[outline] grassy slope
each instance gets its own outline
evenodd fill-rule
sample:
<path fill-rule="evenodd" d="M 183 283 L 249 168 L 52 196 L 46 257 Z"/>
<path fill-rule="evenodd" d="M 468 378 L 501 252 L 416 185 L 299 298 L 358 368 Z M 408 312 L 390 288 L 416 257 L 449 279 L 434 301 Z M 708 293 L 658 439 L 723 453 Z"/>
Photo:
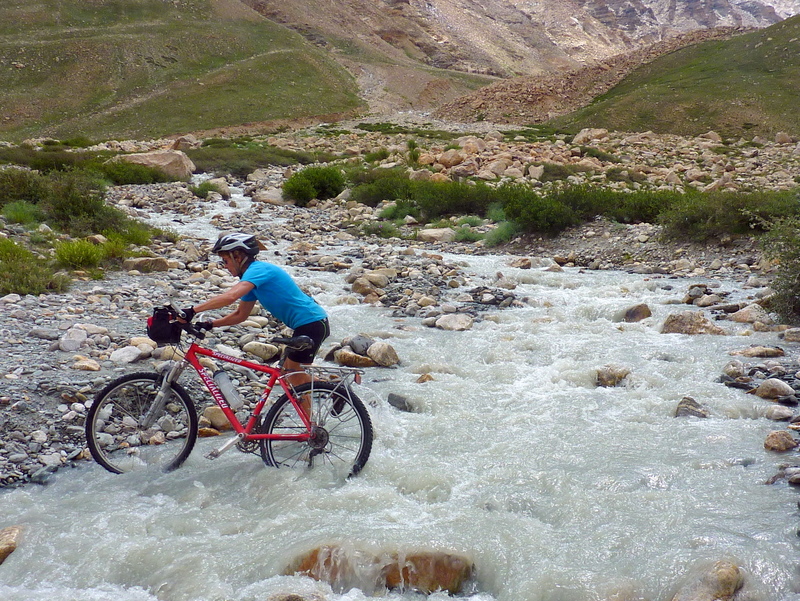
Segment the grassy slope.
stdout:
<path fill-rule="evenodd" d="M 355 82 L 342 68 L 296 34 L 264 19 L 222 19 L 212 11 L 210 0 L 183 0 L 177 7 L 162 0 L 10 0 L 0 4 L 0 139 L 18 141 L 27 137 L 47 135 L 64 138 L 80 134 L 95 139 L 159 136 L 237 124 L 347 112 L 360 106 Z"/>
<path fill-rule="evenodd" d="M 800 135 L 800 15 L 766 29 L 722 41 L 705 42 L 664 56 L 636 70 L 621 83 L 584 109 L 554 121 L 554 125 L 576 130 L 583 127 L 600 127 L 624 131 L 647 131 L 695 135 L 713 130 L 731 137 L 759 134 L 772 137 L 778 130 Z"/>

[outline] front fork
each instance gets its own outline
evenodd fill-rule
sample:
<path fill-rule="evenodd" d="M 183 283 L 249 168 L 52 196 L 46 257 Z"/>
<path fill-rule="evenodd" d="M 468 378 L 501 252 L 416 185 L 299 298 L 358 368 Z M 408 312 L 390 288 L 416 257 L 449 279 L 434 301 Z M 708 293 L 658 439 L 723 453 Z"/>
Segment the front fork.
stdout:
<path fill-rule="evenodd" d="M 186 366 L 186 360 L 174 361 L 171 366 L 168 366 L 168 371 L 162 369 L 159 390 L 145 415 L 140 420 L 140 426 L 145 429 L 152 426 L 155 420 L 161 413 L 172 393 L 172 384 L 178 380 Z"/>

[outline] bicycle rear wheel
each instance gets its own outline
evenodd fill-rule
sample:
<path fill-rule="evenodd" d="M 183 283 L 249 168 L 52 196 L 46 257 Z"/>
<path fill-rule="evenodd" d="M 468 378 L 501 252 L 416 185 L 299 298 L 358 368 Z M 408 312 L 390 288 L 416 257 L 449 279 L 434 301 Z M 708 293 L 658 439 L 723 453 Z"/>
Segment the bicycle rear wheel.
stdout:
<path fill-rule="evenodd" d="M 297 399 L 307 395 L 311 402 L 312 438 L 306 442 L 283 440 L 260 440 L 262 460 L 269 466 L 280 467 L 304 467 L 327 466 L 349 477 L 361 471 L 368 459 L 373 441 L 373 430 L 369 414 L 362 401 L 344 385 L 325 382 L 313 382 L 296 387 L 295 392 Z M 259 426 L 258 432 L 264 434 L 302 434 L 307 431 L 297 412 L 285 393 L 272 406 Z"/>
<path fill-rule="evenodd" d="M 166 472 L 177 468 L 187 459 L 196 441 L 198 429 L 198 420 L 196 410 L 187 392 L 177 383 L 172 384 L 172 393 L 154 417 L 149 427 L 142 426 L 142 419 L 151 407 L 161 386 L 162 376 L 155 373 L 135 373 L 120 377 L 109 384 L 98 394 L 88 412 L 85 427 L 87 442 L 91 453 L 96 462 L 113 473 L 122 473 L 155 466 Z"/>

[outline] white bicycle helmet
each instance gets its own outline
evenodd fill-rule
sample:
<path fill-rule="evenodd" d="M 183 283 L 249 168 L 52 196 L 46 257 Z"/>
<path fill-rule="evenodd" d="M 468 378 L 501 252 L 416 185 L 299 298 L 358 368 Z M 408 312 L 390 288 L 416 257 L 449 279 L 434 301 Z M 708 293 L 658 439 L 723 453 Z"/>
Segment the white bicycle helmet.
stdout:
<path fill-rule="evenodd" d="M 254 257 L 259 253 L 260 249 L 259 244 L 255 236 L 243 233 L 232 233 L 220 236 L 214 245 L 212 251 L 216 254 L 223 252 L 228 252 L 236 250 L 240 250 L 250 257 Z"/>

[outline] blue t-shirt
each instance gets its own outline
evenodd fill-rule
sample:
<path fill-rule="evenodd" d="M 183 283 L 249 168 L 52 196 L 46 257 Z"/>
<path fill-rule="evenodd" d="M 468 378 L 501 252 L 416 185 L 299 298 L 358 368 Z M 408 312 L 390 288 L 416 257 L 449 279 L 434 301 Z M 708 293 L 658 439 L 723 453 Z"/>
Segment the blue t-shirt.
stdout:
<path fill-rule="evenodd" d="M 301 326 L 324 319 L 328 316 L 323 308 L 309 296 L 303 292 L 290 276 L 281 268 L 272 264 L 254 260 L 249 266 L 241 277 L 242 281 L 251 282 L 255 287 L 240 299 L 248 302 L 257 300 L 265 309 L 293 330 Z"/>

